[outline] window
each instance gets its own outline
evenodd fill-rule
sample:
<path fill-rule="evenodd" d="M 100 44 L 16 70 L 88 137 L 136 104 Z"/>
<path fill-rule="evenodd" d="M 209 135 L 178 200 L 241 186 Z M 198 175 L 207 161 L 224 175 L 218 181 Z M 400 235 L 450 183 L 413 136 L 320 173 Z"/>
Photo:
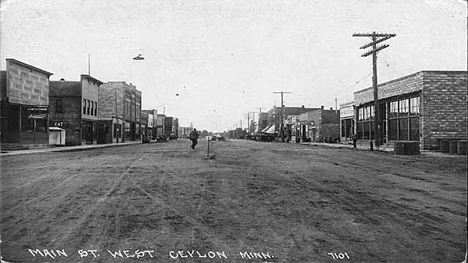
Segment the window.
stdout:
<path fill-rule="evenodd" d="M 405 116 L 407 115 L 409 110 L 409 105 L 408 105 L 409 100 L 408 99 L 404 99 L 399 101 L 399 114 L 401 118 L 401 116 Z"/>
<path fill-rule="evenodd" d="M 97 104 L 99 103 L 95 102 L 95 111 L 94 115 L 97 116 Z"/>
<path fill-rule="evenodd" d="M 398 101 L 392 101 L 391 103 L 390 101 L 389 110 L 389 118 L 394 118 L 398 117 Z"/>
<path fill-rule="evenodd" d="M 92 101 L 90 101 L 90 115 L 93 115 L 94 111 L 94 102 Z"/>
<path fill-rule="evenodd" d="M 90 101 L 86 100 L 87 104 L 86 102 L 87 105 L 86 110 L 86 114 L 88 114 L 89 116 L 90 112 Z"/>
<path fill-rule="evenodd" d="M 413 115 L 419 115 L 420 113 L 420 99 L 419 97 L 415 97 L 410 99 L 410 114 Z"/>
<path fill-rule="evenodd" d="M 83 114 L 86 114 L 86 99 L 83 99 Z"/>
<path fill-rule="evenodd" d="M 62 99 L 56 99 L 56 103 L 55 110 L 56 113 L 63 113 L 63 110 Z"/>

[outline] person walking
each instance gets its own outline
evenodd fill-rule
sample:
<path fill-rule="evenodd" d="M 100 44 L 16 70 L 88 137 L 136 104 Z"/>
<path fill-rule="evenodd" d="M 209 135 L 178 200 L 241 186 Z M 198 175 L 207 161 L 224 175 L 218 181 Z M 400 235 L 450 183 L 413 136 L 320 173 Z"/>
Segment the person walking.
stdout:
<path fill-rule="evenodd" d="M 189 137 L 192 142 L 191 148 L 194 149 L 198 142 L 199 135 L 196 129 L 194 128 L 192 132 L 190 133 Z"/>

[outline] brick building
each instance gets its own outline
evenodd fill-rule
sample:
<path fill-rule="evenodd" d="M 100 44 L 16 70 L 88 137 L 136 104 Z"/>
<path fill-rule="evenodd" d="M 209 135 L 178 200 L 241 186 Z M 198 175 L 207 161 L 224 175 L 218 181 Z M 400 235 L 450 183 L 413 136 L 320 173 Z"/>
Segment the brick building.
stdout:
<path fill-rule="evenodd" d="M 454 140 L 461 139 L 466 139 L 467 135 L 467 71 L 422 71 L 378 85 L 378 96 L 379 100 L 381 136 L 384 143 L 391 143 L 397 141 L 419 141 L 422 149 L 437 149 L 441 140 L 450 139 Z M 368 88 L 354 93 L 354 99 L 356 107 L 356 134 L 360 140 L 374 140 L 375 129 L 374 124 L 374 113 L 373 88 Z"/>
<path fill-rule="evenodd" d="M 306 142 L 310 141 L 317 142 L 335 142 L 339 140 L 340 134 L 340 121 L 339 112 L 330 108 L 330 110 L 325 110 L 323 106 L 320 108 L 314 109 L 301 114 L 296 119 L 292 126 L 292 140 L 297 142 L 301 141 Z"/>
<path fill-rule="evenodd" d="M 6 59 L 6 70 L 0 72 L 0 87 L 1 103 L 0 120 L 1 118 L 0 133 L 1 141 L 3 147 L 7 143 L 20 144 L 24 145 L 33 144 L 42 144 L 48 145 L 49 141 L 48 134 L 49 104 L 49 77 L 54 74 L 14 59 Z"/>
<path fill-rule="evenodd" d="M 117 143 L 137 140 L 141 140 L 141 92 L 137 90 L 135 86 L 122 81 L 117 81 L 115 82 L 108 82 L 101 85 L 99 96 L 100 107 L 99 116 L 99 131 L 100 143 Z"/>
<path fill-rule="evenodd" d="M 65 145 L 98 144 L 98 126 L 99 88 L 102 82 L 88 75 L 81 75 L 80 81 L 50 81 L 50 91 L 49 95 L 50 101 L 50 126 L 65 129 L 65 134 L 66 138 Z"/>

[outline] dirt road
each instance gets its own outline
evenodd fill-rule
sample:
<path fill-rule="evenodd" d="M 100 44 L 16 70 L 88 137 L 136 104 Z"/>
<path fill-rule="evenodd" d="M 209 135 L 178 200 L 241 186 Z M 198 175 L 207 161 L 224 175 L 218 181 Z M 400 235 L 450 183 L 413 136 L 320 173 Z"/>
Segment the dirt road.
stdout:
<path fill-rule="evenodd" d="M 463 260 L 465 249 L 466 185 L 466 161 L 465 157 L 445 155 L 398 156 L 388 153 L 359 151 L 292 144 L 240 141 L 212 142 L 210 155 L 216 154 L 215 159 L 206 159 L 206 141 L 201 141 L 196 150 L 189 149 L 189 141 L 181 140 L 165 143 L 141 144 L 77 152 L 8 156 L 1 156 L 1 252 L 6 262 L 302 262 L 459 262 Z"/>

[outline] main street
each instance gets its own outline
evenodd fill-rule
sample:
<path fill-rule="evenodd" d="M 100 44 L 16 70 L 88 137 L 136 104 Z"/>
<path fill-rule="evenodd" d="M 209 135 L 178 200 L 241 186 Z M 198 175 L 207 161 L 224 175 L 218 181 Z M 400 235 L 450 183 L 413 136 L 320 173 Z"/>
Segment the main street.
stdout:
<path fill-rule="evenodd" d="M 215 158 L 207 158 L 207 141 L 201 140 L 195 150 L 190 149 L 188 140 L 178 140 L 165 143 L 138 144 L 75 152 L 62 152 L 9 156 L 1 156 L 1 253 L 5 262 L 310 262 L 461 262 L 465 252 L 466 182 L 466 157 L 425 153 L 418 156 L 401 156 L 385 153 L 281 143 L 264 143 L 240 140 L 210 142 L 210 155 Z"/>

